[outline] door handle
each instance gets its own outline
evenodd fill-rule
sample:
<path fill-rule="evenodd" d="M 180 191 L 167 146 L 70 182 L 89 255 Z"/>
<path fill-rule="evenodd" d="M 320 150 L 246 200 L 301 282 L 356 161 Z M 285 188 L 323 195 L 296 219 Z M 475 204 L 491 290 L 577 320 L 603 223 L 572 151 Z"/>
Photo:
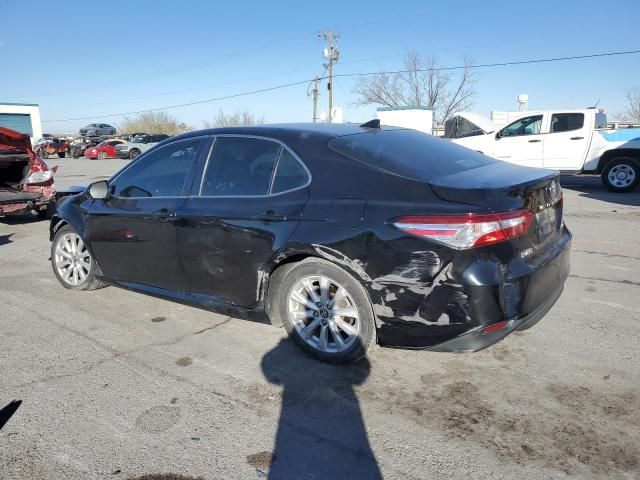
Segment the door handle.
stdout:
<path fill-rule="evenodd" d="M 166 220 L 171 219 L 176 217 L 176 212 L 174 211 L 170 211 L 170 210 L 166 208 L 162 208 L 158 210 L 153 212 L 152 215 L 153 217 L 158 218 L 162 220 Z"/>
<path fill-rule="evenodd" d="M 542 141 L 539 139 L 533 139 L 528 141 L 530 143 L 537 143 Z"/>
<path fill-rule="evenodd" d="M 253 217 L 254 220 L 267 221 L 281 221 L 286 219 L 286 217 L 280 215 L 276 215 L 275 211 L 271 209 L 269 209 Z"/>
<path fill-rule="evenodd" d="M 582 136 L 577 136 L 575 137 L 571 137 L 570 140 L 581 140 L 585 138 Z"/>

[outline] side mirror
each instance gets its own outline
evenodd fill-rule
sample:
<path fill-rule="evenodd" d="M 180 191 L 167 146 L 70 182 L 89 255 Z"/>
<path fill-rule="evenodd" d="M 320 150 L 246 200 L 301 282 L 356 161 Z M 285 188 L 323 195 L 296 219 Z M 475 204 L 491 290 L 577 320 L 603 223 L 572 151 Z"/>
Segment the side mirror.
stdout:
<path fill-rule="evenodd" d="M 498 130 L 498 132 L 496 134 L 496 139 L 499 139 L 503 137 L 503 132 L 502 130 Z"/>
<path fill-rule="evenodd" d="M 103 180 L 94 183 L 89 186 L 88 191 L 90 196 L 94 199 L 101 199 L 106 200 L 109 196 L 109 186 L 107 181 Z"/>

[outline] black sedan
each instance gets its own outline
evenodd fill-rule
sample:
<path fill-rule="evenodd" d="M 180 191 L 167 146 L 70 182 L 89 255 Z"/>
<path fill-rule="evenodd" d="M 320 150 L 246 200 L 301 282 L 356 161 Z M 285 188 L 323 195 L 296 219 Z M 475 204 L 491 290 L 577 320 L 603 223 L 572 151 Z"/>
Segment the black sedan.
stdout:
<path fill-rule="evenodd" d="M 547 313 L 559 297 L 569 272 L 570 234 L 563 222 L 562 195 L 557 172 L 514 166 L 414 130 L 381 127 L 374 121 L 361 125 L 296 124 L 214 129 L 188 133 L 162 142 L 120 170 L 108 181 L 97 182 L 62 202 L 50 225 L 52 270 L 64 288 L 88 290 L 111 284 L 249 319 L 267 319 L 275 325 L 283 325 L 295 343 L 320 360 L 336 363 L 358 360 L 373 342 L 388 346 L 443 351 L 476 351 L 495 343 L 514 331 L 529 328 Z"/>

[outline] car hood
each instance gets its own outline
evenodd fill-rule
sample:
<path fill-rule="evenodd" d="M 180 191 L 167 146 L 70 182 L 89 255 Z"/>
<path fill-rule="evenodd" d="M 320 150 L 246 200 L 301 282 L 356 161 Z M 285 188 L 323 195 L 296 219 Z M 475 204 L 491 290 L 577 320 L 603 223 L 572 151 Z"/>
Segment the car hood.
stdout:
<path fill-rule="evenodd" d="M 0 149 L 13 149 L 28 153 L 32 158 L 34 154 L 31 145 L 31 140 L 29 136 L 16 131 L 0 127 Z"/>

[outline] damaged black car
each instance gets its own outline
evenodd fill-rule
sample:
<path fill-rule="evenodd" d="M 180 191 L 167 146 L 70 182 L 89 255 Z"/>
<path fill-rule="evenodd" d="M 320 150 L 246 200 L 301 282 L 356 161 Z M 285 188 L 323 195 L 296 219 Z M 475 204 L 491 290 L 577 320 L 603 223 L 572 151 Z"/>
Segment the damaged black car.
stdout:
<path fill-rule="evenodd" d="M 107 181 L 97 182 L 62 202 L 50 225 L 52 268 L 63 287 L 86 291 L 110 284 L 244 318 L 263 320 L 285 327 L 292 339 L 303 349 L 320 360 L 338 363 L 357 361 L 375 341 L 384 346 L 443 351 L 477 351 L 495 343 L 514 331 L 530 328 L 548 312 L 560 296 L 569 273 L 570 234 L 563 221 L 563 201 L 558 172 L 512 165 L 417 131 L 381 126 L 375 121 L 364 124 L 289 124 L 213 129 L 189 133 L 166 140 L 135 159 Z"/>

